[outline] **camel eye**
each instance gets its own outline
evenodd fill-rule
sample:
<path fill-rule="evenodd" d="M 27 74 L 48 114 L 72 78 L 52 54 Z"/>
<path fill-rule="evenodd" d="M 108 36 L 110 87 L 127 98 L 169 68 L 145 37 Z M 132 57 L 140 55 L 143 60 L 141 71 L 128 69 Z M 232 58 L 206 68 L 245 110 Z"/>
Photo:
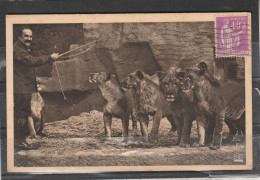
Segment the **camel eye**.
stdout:
<path fill-rule="evenodd" d="M 164 81 L 164 85 L 169 85 L 169 83 L 165 82 Z"/>

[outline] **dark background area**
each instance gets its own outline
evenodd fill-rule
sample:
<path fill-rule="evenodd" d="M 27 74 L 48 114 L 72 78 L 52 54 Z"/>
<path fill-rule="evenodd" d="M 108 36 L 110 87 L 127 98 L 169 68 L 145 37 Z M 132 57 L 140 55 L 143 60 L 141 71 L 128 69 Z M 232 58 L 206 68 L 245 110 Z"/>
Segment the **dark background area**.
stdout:
<path fill-rule="evenodd" d="M 260 79 L 259 58 L 259 30 L 258 7 L 258 0 L 220 0 L 216 1 L 200 0 L 138 0 L 113 0 L 107 1 L 97 0 L 93 1 L 87 0 L 83 1 L 76 0 L 72 1 L 48 1 L 26 2 L 0 2 L 0 48 L 5 48 L 5 14 L 38 14 L 47 13 L 51 14 L 82 13 L 152 13 L 183 12 L 234 12 L 252 12 L 252 45 L 253 67 L 253 76 L 254 80 Z M 73 178 L 109 178 L 135 178 L 185 177 L 193 177 L 197 176 L 202 177 L 208 177 L 209 175 L 232 174 L 247 174 L 258 173 L 260 168 L 259 143 L 259 128 L 260 120 L 254 118 L 254 138 L 253 136 L 254 148 L 253 156 L 254 162 L 254 171 L 218 172 L 172 172 L 134 173 L 105 173 L 84 175 L 84 174 L 73 175 Z M 5 165 L 6 159 L 6 117 L 4 108 L 1 108 L 1 116 L 2 160 L 2 172 L 4 179 L 34 179 L 38 178 L 45 179 L 58 179 L 71 177 L 67 175 L 32 175 L 8 173 L 7 174 Z M 1 107 L 5 107 L 4 101 L 5 97 L 5 92 L 1 92 Z M 252 83 L 257 86 L 256 80 Z M 6 50 L 1 49 L 0 54 Z M 254 102 L 254 108 L 257 103 L 258 102 Z"/>
<path fill-rule="evenodd" d="M 20 31 L 23 27 L 27 27 L 31 29 L 33 33 L 33 40 L 31 45 L 32 51 L 37 51 L 41 54 L 49 54 L 55 52 L 64 52 L 69 50 L 71 44 L 74 44 L 83 43 L 83 33 L 82 24 L 54 24 L 56 25 L 48 24 L 32 24 L 28 25 L 18 24 L 13 27 L 14 32 L 14 36 L 13 41 L 14 43 L 16 41 L 21 32 Z"/>

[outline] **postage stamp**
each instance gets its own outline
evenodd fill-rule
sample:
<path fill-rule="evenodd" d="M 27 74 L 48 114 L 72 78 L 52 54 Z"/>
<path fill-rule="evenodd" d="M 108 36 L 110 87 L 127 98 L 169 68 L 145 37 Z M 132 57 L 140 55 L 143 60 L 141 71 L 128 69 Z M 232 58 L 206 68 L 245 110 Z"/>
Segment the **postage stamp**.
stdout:
<path fill-rule="evenodd" d="M 249 30 L 248 21 L 248 17 L 246 16 L 229 16 L 225 17 L 216 17 L 216 39 L 215 43 L 216 51 L 216 57 L 225 57 L 244 56 L 249 55 L 250 52 L 249 47 L 248 28 Z"/>

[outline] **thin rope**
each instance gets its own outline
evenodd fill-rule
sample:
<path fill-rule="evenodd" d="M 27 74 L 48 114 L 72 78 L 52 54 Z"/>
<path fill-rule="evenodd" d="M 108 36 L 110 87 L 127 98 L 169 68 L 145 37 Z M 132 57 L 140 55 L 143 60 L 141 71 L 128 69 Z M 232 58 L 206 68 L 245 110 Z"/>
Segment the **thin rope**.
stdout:
<path fill-rule="evenodd" d="M 59 84 L 60 84 L 61 91 L 63 95 L 65 102 L 67 99 L 64 92 L 61 81 L 60 76 L 58 69 L 56 60 L 54 60 L 54 64 L 57 72 Z"/>
<path fill-rule="evenodd" d="M 57 65 L 57 63 L 56 59 L 54 59 L 54 63 L 57 73 L 59 83 L 62 94 L 65 101 L 67 101 L 66 94 L 65 96 L 64 90 L 62 86 L 60 75 Z M 58 58 L 62 58 L 60 57 L 63 56 L 69 53 L 78 49 L 80 49 L 86 46 L 90 45 L 94 43 L 96 43 L 96 41 L 89 43 L 74 49 L 66 52 L 59 55 Z M 76 56 L 84 53 L 90 50 L 93 47 L 91 47 L 89 48 L 84 51 L 70 56 L 65 57 L 63 58 L 68 58 Z M 73 107 L 74 109 L 74 106 Z"/>
<path fill-rule="evenodd" d="M 63 57 L 58 56 L 60 57 L 57 58 L 69 58 L 74 57 L 78 55 L 82 54 L 90 50 L 92 47 L 91 47 L 87 49 L 82 52 L 72 55 Z"/>
<path fill-rule="evenodd" d="M 89 43 L 76 48 L 63 53 L 58 56 L 59 57 L 63 56 L 69 53 L 82 48 L 89 45 L 96 43 L 96 41 Z"/>

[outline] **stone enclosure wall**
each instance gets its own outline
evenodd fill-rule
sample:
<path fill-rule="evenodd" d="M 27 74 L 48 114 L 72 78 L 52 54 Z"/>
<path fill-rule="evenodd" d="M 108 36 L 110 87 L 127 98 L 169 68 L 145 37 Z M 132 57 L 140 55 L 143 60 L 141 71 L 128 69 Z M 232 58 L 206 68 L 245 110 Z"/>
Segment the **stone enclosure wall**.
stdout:
<path fill-rule="evenodd" d="M 77 24 L 55 25 L 35 25 L 31 27 L 34 34 L 33 42 L 35 55 L 39 54 L 56 52 L 63 53 L 89 43 L 91 44 L 68 54 L 62 58 L 57 62 L 57 66 L 62 87 L 68 100 L 64 101 L 58 79 L 56 66 L 47 65 L 37 69 L 36 72 L 38 76 L 39 88 L 46 103 L 46 121 L 52 121 L 67 118 L 72 115 L 77 115 L 81 112 L 93 110 L 93 109 L 102 110 L 103 101 L 96 85 L 88 82 L 89 73 L 95 72 L 106 71 L 116 75 L 120 80 L 126 77 L 130 73 L 137 70 L 141 70 L 151 75 L 155 74 L 159 70 L 165 71 L 171 66 L 180 65 L 178 66 L 189 67 L 203 61 L 207 63 L 210 70 L 217 79 L 233 79 L 238 80 L 244 78 L 244 66 L 242 58 L 234 58 L 216 59 L 214 54 L 215 50 L 214 22 L 202 22 L 198 23 L 190 22 L 183 23 L 135 23 L 113 24 L 109 23 L 105 24 Z M 73 55 L 86 51 L 87 52 L 74 56 Z"/>

